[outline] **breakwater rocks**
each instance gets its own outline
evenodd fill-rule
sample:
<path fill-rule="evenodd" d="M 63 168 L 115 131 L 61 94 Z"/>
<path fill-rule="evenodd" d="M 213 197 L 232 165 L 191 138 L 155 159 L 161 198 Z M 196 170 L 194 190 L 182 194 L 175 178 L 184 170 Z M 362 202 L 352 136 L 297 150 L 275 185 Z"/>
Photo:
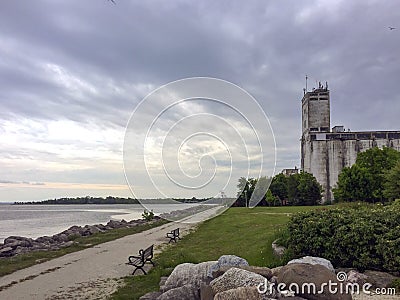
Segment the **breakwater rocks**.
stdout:
<path fill-rule="evenodd" d="M 335 291 L 328 284 L 339 289 L 341 285 L 350 287 L 361 286 L 367 282 L 374 288 L 387 288 L 396 277 L 386 273 L 369 271 L 362 273 L 352 270 L 334 269 L 330 261 L 323 258 L 309 256 L 294 260 L 283 266 L 274 268 L 250 266 L 245 259 L 232 255 L 223 255 L 216 261 L 209 261 L 196 264 L 184 263 L 175 267 L 170 276 L 161 278 L 159 291 L 149 293 L 141 297 L 140 300 L 173 300 L 177 299 L 186 300 L 270 300 L 286 298 L 292 300 L 308 299 L 313 300 L 352 300 L 351 290 Z"/>
<path fill-rule="evenodd" d="M 2 244 L 0 242 L 0 257 L 11 257 L 20 254 L 35 251 L 44 251 L 59 250 L 59 249 L 71 246 L 75 243 L 74 239 L 81 237 L 90 236 L 96 233 L 103 232 L 119 228 L 131 228 L 145 223 L 154 222 L 162 219 L 156 215 L 152 221 L 147 221 L 139 219 L 128 222 L 124 220 L 119 221 L 111 220 L 105 225 L 101 224 L 80 226 L 73 226 L 58 234 L 51 236 L 43 236 L 36 239 L 18 236 L 11 236 L 6 238 Z"/>
<path fill-rule="evenodd" d="M 168 213 L 164 213 L 160 215 L 161 218 L 172 221 L 177 221 L 196 214 L 218 206 L 219 205 L 205 205 L 201 204 L 195 206 L 180 210 L 176 210 Z"/>

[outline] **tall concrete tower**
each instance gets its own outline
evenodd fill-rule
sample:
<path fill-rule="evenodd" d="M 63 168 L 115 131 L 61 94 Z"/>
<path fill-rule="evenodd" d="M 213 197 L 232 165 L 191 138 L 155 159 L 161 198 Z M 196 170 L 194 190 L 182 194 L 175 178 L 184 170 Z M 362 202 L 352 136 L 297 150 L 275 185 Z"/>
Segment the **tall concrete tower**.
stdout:
<path fill-rule="evenodd" d="M 319 87 L 310 91 L 305 91 L 302 101 L 302 127 L 301 150 L 301 170 L 307 172 L 312 173 L 321 184 L 325 190 L 324 197 L 324 201 L 330 200 L 330 195 L 326 190 L 329 186 L 329 165 L 327 153 L 326 134 L 330 132 L 330 96 L 327 82 L 325 86 L 319 83 Z"/>
<path fill-rule="evenodd" d="M 314 90 L 310 92 L 306 92 L 302 100 L 302 135 L 309 134 L 312 132 L 330 132 L 330 97 L 328 88 L 323 86 L 320 84 L 319 88 Z"/>

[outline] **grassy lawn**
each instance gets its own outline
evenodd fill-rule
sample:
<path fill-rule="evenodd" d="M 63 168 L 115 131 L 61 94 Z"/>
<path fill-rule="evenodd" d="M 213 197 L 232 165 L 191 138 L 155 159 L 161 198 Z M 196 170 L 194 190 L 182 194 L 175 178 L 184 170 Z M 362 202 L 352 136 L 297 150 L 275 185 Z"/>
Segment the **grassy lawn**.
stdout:
<path fill-rule="evenodd" d="M 278 230 L 283 227 L 288 220 L 291 213 L 315 209 L 317 207 L 258 207 L 253 209 L 241 208 L 231 208 L 219 216 L 200 224 L 197 230 L 189 234 L 177 243 L 168 245 L 155 259 L 156 267 L 151 270 L 147 276 L 130 276 L 125 278 L 126 285 L 112 295 L 112 299 L 137 299 L 145 293 L 158 290 L 160 277 L 169 275 L 175 266 L 184 262 L 198 263 L 203 261 L 216 260 L 223 254 L 233 254 L 245 258 L 252 265 L 274 267 L 283 263 L 273 255 L 271 245 Z"/>
<path fill-rule="evenodd" d="M 95 234 L 91 236 L 73 239 L 77 243 L 69 247 L 53 251 L 40 251 L 23 254 L 8 258 L 0 258 L 0 277 L 18 270 L 55 258 L 62 256 L 66 254 L 82 250 L 106 242 L 120 238 L 129 235 L 141 232 L 167 223 L 167 221 L 162 220 L 153 223 L 140 225 L 132 228 L 123 228 L 115 229 L 100 233 Z"/>

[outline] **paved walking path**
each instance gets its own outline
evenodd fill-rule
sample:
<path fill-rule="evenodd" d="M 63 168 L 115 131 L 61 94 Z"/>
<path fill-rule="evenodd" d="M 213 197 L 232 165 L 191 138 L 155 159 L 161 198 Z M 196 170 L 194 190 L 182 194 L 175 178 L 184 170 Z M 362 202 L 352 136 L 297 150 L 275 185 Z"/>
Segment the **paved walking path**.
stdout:
<path fill-rule="evenodd" d="M 72 253 L 13 273 L 0 278 L 0 299 L 41 299 L 104 299 L 114 291 L 122 281 L 121 278 L 132 273 L 133 267 L 125 264 L 129 255 L 136 255 L 139 250 L 147 247 L 152 244 L 156 246 L 167 243 L 166 233 L 177 227 L 181 229 L 181 235 L 185 234 L 200 221 L 216 213 L 219 208 L 213 208 L 185 219 L 185 223 L 170 223 L 139 233 L 108 242 L 77 252 Z M 137 270 L 136 274 L 141 272 Z"/>

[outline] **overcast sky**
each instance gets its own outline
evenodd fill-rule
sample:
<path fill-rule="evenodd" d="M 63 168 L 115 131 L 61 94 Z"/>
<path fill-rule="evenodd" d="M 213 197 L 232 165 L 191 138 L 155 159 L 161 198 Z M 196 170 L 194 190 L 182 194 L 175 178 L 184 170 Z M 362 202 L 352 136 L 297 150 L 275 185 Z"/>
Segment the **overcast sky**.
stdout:
<path fill-rule="evenodd" d="M 34 1 L 11 0 L 2 2 L 0 12 L 0 202 L 34 200 L 71 196 L 131 196 L 124 174 L 123 155 L 125 128 L 135 108 L 149 92 L 172 81 L 197 76 L 218 78 L 234 83 L 248 92 L 256 99 L 268 117 L 274 133 L 276 144 L 276 171 L 300 165 L 301 101 L 306 73 L 309 78 L 309 87 L 315 86 L 316 81 L 328 81 L 331 92 L 331 125 L 342 125 L 353 130 L 399 130 L 400 94 L 398 90 L 400 79 L 400 2 L 396 0 L 354 1 L 138 1 L 119 0 L 75 1 L 38 0 Z M 220 154 L 229 153 L 221 141 L 203 137 L 183 145 L 182 157 L 202 158 L 206 150 L 216 153 L 215 157 L 204 162 L 205 171 L 217 161 L 224 166 L 229 159 L 219 159 Z M 152 133 L 155 140 L 165 124 L 174 124 L 189 114 L 214 112 L 214 116 L 224 116 L 224 110 L 204 100 L 177 106 L 178 112 L 165 114 Z M 185 125 L 187 136 L 200 131 L 210 131 L 229 141 L 236 141 L 223 126 L 223 120 L 211 129 L 203 124 L 215 124 L 205 117 Z M 210 191 L 165 189 L 167 196 L 209 196 L 223 187 L 210 185 Z M 237 155 L 232 183 L 226 191 L 229 196 L 234 196 L 238 173 L 247 176 L 247 160 Z M 145 115 L 156 116 L 163 107 L 161 102 L 147 103 Z M 183 178 L 193 178 L 201 168 L 194 170 L 183 159 Z M 154 186 L 140 186 L 142 197 L 157 197 Z M 154 160 L 151 168 L 157 170 L 162 187 L 166 174 Z M 146 171 L 138 166 L 136 176 L 146 176 Z M 274 165 L 270 161 L 265 176 L 272 171 Z M 263 157 L 274 157 L 269 149 Z M 256 115 L 248 114 L 249 121 L 255 120 Z M 154 143 L 151 149 L 157 150 L 158 144 Z M 235 124 L 233 116 L 228 123 Z M 223 177 L 227 174 L 216 172 Z"/>

